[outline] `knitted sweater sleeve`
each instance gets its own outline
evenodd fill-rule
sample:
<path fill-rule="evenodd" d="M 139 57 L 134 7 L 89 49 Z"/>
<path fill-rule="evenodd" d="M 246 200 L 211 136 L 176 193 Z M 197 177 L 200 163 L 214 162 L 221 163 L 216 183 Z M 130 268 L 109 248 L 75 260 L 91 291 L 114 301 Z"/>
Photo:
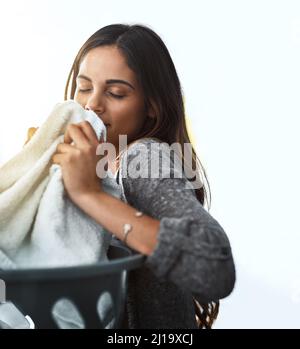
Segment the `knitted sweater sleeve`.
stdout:
<path fill-rule="evenodd" d="M 146 264 L 160 280 L 171 281 L 180 287 L 190 291 L 197 300 L 203 303 L 214 301 L 224 298 L 232 292 L 235 282 L 235 268 L 229 239 L 221 226 L 203 207 L 196 197 L 193 187 L 185 176 L 180 177 L 181 165 L 176 161 L 176 157 L 170 161 L 169 152 L 163 144 L 149 138 L 132 144 L 126 152 L 126 156 L 121 156 L 120 171 L 122 186 L 126 200 L 131 206 L 160 221 L 158 236 L 158 242 L 153 252 L 146 260 Z M 152 175 L 159 170 L 159 176 Z M 165 174 L 170 173 L 169 179 Z"/>

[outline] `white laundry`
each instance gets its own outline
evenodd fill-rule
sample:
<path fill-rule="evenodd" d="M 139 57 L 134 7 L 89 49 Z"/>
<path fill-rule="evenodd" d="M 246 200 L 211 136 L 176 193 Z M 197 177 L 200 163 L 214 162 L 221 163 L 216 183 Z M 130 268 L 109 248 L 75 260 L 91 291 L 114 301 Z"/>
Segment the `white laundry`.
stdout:
<path fill-rule="evenodd" d="M 84 110 L 79 104 L 73 101 L 66 101 L 55 106 L 54 110 L 32 138 L 18 154 L 0 168 L 0 249 L 16 264 L 18 268 L 67 266 L 92 263 L 104 256 L 111 239 L 111 235 L 75 205 L 71 201 L 64 190 L 60 166 L 51 164 L 51 157 L 55 153 L 57 144 L 63 142 L 63 135 L 68 124 L 88 120 L 96 131 L 98 138 L 102 135 L 106 141 L 106 129 L 101 119 L 94 112 Z"/>
<path fill-rule="evenodd" d="M 98 137 L 106 141 L 106 129 L 102 121 L 94 112 L 85 110 L 73 100 L 69 100 L 56 105 L 51 113 L 32 138 L 18 154 L 0 168 L 0 269 L 25 268 L 43 268 L 91 264 L 103 260 L 107 260 L 107 250 L 111 241 L 112 235 L 85 213 L 70 200 L 64 188 L 60 166 L 51 164 L 51 159 L 56 150 L 57 145 L 63 142 L 63 137 L 68 123 L 76 123 L 86 120 L 90 122 Z M 119 198 L 111 181 L 103 179 L 102 184 L 103 190 Z"/>

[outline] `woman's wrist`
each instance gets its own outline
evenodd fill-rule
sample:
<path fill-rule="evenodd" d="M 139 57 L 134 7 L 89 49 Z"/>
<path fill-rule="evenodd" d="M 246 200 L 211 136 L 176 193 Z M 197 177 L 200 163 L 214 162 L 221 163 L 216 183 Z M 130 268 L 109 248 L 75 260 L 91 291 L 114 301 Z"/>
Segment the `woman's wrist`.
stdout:
<path fill-rule="evenodd" d="M 82 210 L 86 211 L 85 208 L 87 208 L 87 207 L 95 197 L 99 198 L 103 195 L 101 194 L 107 194 L 99 188 L 100 189 L 95 189 L 81 192 L 75 193 L 72 195 L 71 196 L 72 201 L 76 203 Z"/>
<path fill-rule="evenodd" d="M 89 216 L 118 238 L 123 241 L 126 239 L 126 244 L 137 251 L 145 255 L 150 255 L 153 251 L 157 243 L 157 236 L 158 234 L 160 221 L 144 214 L 140 215 L 140 213 L 134 208 L 111 195 L 110 194 L 100 190 L 101 191 L 93 191 L 85 192 L 76 198 L 76 204 Z M 129 235 L 126 233 L 126 225 L 131 227 Z"/>

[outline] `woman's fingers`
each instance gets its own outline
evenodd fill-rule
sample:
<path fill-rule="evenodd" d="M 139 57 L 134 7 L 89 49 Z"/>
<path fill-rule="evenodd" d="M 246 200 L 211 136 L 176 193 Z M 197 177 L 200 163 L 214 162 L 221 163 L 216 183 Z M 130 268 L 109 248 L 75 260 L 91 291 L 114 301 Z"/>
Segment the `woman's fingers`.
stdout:
<path fill-rule="evenodd" d="M 74 147 L 72 145 L 64 143 L 59 143 L 56 148 L 56 153 L 67 153 L 73 151 L 74 151 Z"/>
<path fill-rule="evenodd" d="M 91 125 L 88 121 L 84 121 L 78 124 L 77 124 L 81 129 L 84 133 L 86 137 L 92 145 L 97 145 L 99 142 L 96 133 Z"/>
<path fill-rule="evenodd" d="M 62 154 L 55 154 L 51 157 L 53 158 L 51 159 L 53 164 L 56 164 L 61 165 L 63 161 L 64 157 L 64 155 Z"/>
<path fill-rule="evenodd" d="M 52 163 L 52 164 L 56 164 L 63 165 L 63 164 L 66 160 L 71 159 L 73 155 L 76 155 L 76 152 L 80 152 L 81 151 L 77 149 L 71 145 L 69 144 L 61 143 L 59 144 L 58 144 L 56 148 L 56 152 L 54 154 L 51 159 Z"/>
<path fill-rule="evenodd" d="M 84 154 L 88 155 L 94 152 L 96 153 L 96 148 L 99 144 L 96 133 L 92 127 L 89 122 L 86 121 L 78 124 L 69 124 L 64 135 L 64 143 L 59 143 L 57 146 L 55 156 L 52 157 L 52 160 L 57 161 L 57 163 L 62 163 L 63 160 L 73 156 L 77 156 L 79 151 L 84 151 Z M 75 146 L 71 143 L 75 142 Z M 61 155 L 63 156 L 56 156 Z"/>
<path fill-rule="evenodd" d="M 89 141 L 85 134 L 80 127 L 76 124 L 69 124 L 67 127 L 67 129 L 64 135 L 64 143 L 70 144 L 73 142 L 75 142 L 76 146 L 80 148 L 85 146 L 88 145 L 89 145 Z"/>

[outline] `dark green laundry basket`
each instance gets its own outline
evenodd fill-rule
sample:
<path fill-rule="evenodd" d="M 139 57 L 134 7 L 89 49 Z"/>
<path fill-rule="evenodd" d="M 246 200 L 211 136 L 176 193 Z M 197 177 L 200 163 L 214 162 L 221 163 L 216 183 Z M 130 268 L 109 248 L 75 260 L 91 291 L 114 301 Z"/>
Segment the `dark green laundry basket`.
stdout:
<path fill-rule="evenodd" d="M 121 328 L 124 312 L 127 290 L 128 271 L 141 267 L 145 260 L 146 256 L 136 253 L 120 244 L 111 244 L 107 254 L 109 261 L 85 266 L 44 269 L 37 269 L 0 271 L 0 279 L 5 280 L 7 301 L 11 301 L 24 315 L 29 315 L 38 329 L 52 329 L 58 327 L 52 316 L 52 309 L 55 303 L 61 299 L 68 299 L 76 306 L 82 317 L 86 328 L 104 328 L 97 311 L 97 303 L 101 295 L 105 292 L 109 293 L 113 302 L 114 322 L 113 328 Z"/>

